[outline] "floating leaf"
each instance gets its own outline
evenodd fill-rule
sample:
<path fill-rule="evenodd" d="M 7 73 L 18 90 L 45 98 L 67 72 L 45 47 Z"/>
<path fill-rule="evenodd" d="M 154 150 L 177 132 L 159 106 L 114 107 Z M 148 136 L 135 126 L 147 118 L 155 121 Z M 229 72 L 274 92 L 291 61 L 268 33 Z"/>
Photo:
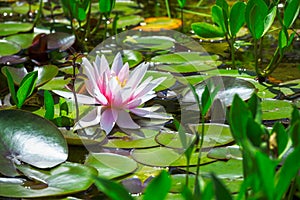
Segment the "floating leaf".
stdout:
<path fill-rule="evenodd" d="M 0 113 L 0 141 L 3 145 L 0 145 L 1 160 L 0 158 L 1 166 L 1 173 L 8 176 L 13 176 L 17 175 L 15 168 L 15 163 L 19 164 L 20 162 L 24 162 L 40 168 L 49 168 L 61 163 L 67 159 L 68 153 L 67 145 L 65 140 L 58 129 L 51 123 L 43 118 L 28 112 L 20 110 L 2 110 Z"/>
<path fill-rule="evenodd" d="M 182 24 L 180 19 L 177 19 L 165 17 L 154 17 L 150 18 L 146 18 L 144 21 L 145 25 L 135 27 L 134 30 L 152 31 L 157 31 L 175 29 L 180 28 Z"/>
<path fill-rule="evenodd" d="M 287 101 L 270 99 L 264 99 L 261 104 L 263 113 L 262 118 L 264 120 L 275 120 L 287 118 L 290 118 L 293 108 L 291 103 Z"/>
<path fill-rule="evenodd" d="M 76 163 L 67 162 L 49 170 L 43 170 L 32 168 L 25 166 L 19 166 L 18 168 L 28 177 L 36 179 L 38 183 L 29 181 L 21 180 L 16 183 L 11 183 L 10 181 L 4 182 L 0 181 L 0 196 L 8 197 L 13 198 L 26 198 L 43 197 L 47 197 L 48 200 L 50 195 L 51 196 L 65 195 L 82 191 L 87 189 L 93 184 L 93 180 L 91 177 L 97 175 L 97 171 L 93 168 Z"/>
<path fill-rule="evenodd" d="M 175 84 L 176 80 L 172 74 L 167 72 L 161 72 L 148 70 L 145 75 L 143 80 L 144 80 L 149 77 L 153 77 L 153 79 L 158 79 L 156 78 L 164 77 L 166 78 L 159 86 L 154 89 L 155 91 L 159 91 L 167 89 L 171 87 Z"/>
<path fill-rule="evenodd" d="M 202 55 L 198 52 L 178 52 L 178 53 L 162 55 L 156 56 L 151 59 L 152 62 L 154 62 L 154 66 L 158 69 L 171 72 L 179 73 L 196 72 L 210 70 L 217 67 L 217 66 L 221 64 L 221 61 L 216 61 L 219 57 L 216 55 L 211 56 L 209 55 Z"/>
<path fill-rule="evenodd" d="M 110 139 L 109 139 L 108 143 L 104 145 L 105 147 L 120 148 L 130 149 L 133 148 L 144 148 L 158 146 L 158 144 L 155 140 L 155 136 L 158 134 L 158 130 L 145 129 L 141 129 L 140 132 L 142 133 L 138 134 L 133 134 L 129 135 L 125 133 L 119 132 L 114 133 L 114 138 Z"/>
<path fill-rule="evenodd" d="M 104 178 L 111 179 L 125 175 L 130 173 L 137 169 L 137 163 L 133 160 L 125 156 L 120 155 L 111 153 L 90 153 L 87 158 L 85 162 L 85 165 L 93 167 L 97 169 L 98 171 L 98 176 Z"/>
<path fill-rule="evenodd" d="M 26 49 L 30 47 L 32 43 L 34 35 L 33 33 L 28 33 L 24 34 L 18 34 L 9 36 L 5 38 L 5 40 L 17 43 L 22 49 Z"/>
<path fill-rule="evenodd" d="M 91 127 L 83 129 L 82 129 L 75 133 L 71 130 L 66 130 L 66 128 L 64 128 L 60 129 L 64 137 L 69 145 L 77 145 L 81 146 L 83 145 L 87 146 L 92 145 L 101 145 L 105 143 L 106 141 L 106 134 L 98 127 Z"/>
<path fill-rule="evenodd" d="M 246 100 L 250 98 L 252 93 L 254 92 L 256 88 L 255 87 L 251 82 L 241 79 L 235 77 L 223 76 L 214 76 L 207 79 L 199 84 L 195 86 L 198 96 L 201 96 L 203 92 L 206 85 L 206 82 L 211 82 L 214 87 L 219 87 L 219 90 L 215 98 L 220 99 L 223 104 L 227 107 L 230 106 L 233 100 L 234 95 L 237 94 L 244 100 Z M 194 97 L 191 91 L 189 91 L 184 95 L 183 100 L 185 102 L 195 102 Z"/>
<path fill-rule="evenodd" d="M 229 126 L 224 124 L 211 123 L 208 123 L 204 124 L 204 139 L 203 143 L 202 148 L 213 147 L 220 146 L 233 142 L 234 140 L 231 134 L 231 132 Z M 195 125 L 190 125 L 190 129 L 194 132 L 198 131 L 197 132 L 201 135 L 202 125 L 200 124 L 193 124 Z"/>
<path fill-rule="evenodd" d="M 127 37 L 124 41 L 126 45 L 129 48 L 141 51 L 163 51 L 171 49 L 174 45 L 174 39 L 164 36 L 145 36 L 141 37 L 135 36 L 129 36 L 131 37 Z"/>
<path fill-rule="evenodd" d="M 232 158 L 241 160 L 242 158 L 242 153 L 239 147 L 237 146 L 226 146 L 228 147 L 224 147 L 214 148 L 209 151 L 207 156 L 214 159 L 227 160 L 232 159 Z"/>
<path fill-rule="evenodd" d="M 135 149 L 133 150 L 131 156 L 132 154 L 133 159 L 142 164 L 149 166 L 161 167 L 174 166 L 186 166 L 187 162 L 186 158 L 183 151 L 162 147 L 154 147 L 156 148 L 140 149 Z M 202 164 L 214 161 L 214 159 L 211 159 L 206 156 L 206 153 L 202 153 L 201 161 L 201 165 Z M 198 156 L 198 152 L 196 152 L 192 154 L 190 162 L 191 165 L 195 165 L 197 164 Z"/>
<path fill-rule="evenodd" d="M 21 47 L 16 43 L 11 41 L 5 40 L 0 40 L 0 57 L 5 56 L 12 55 L 18 53 L 21 49 Z"/>
<path fill-rule="evenodd" d="M 47 48 L 50 50 L 58 49 L 61 51 L 63 51 L 67 49 L 73 45 L 75 41 L 75 36 L 67 33 L 61 32 L 54 32 L 56 33 L 49 34 L 46 36 L 47 40 Z"/>
<path fill-rule="evenodd" d="M 171 132 L 161 131 L 156 137 L 156 141 L 160 144 L 167 147 L 177 149 L 184 149 L 188 146 L 191 145 L 193 140 L 194 140 L 195 136 L 195 135 L 190 134 L 186 133 L 185 136 L 186 140 L 187 140 L 185 145 L 182 144 L 181 138 L 178 132 Z"/>
<path fill-rule="evenodd" d="M 133 26 L 138 24 L 144 20 L 144 18 L 138 15 L 130 15 L 128 16 L 123 16 L 119 17 L 119 19 L 117 21 L 117 28 L 119 29 L 128 27 Z M 112 28 L 112 24 L 109 24 L 108 27 L 111 28 Z"/>
<path fill-rule="evenodd" d="M 4 23 L 0 23 L 0 36 L 6 36 L 15 34 L 19 32 L 26 32 L 30 31 L 33 27 L 33 24 L 29 23 L 24 23 L 10 22 L 6 22 Z"/>

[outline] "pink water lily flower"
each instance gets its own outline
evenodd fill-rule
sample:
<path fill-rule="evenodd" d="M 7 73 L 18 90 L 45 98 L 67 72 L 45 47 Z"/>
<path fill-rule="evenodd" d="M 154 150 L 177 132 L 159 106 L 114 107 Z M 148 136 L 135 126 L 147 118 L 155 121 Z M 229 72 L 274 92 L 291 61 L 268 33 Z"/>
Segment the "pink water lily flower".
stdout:
<path fill-rule="evenodd" d="M 148 64 L 142 63 L 130 72 L 128 63 L 123 64 L 122 58 L 119 52 L 114 59 L 111 69 L 106 59 L 102 54 L 102 57 L 97 56 L 95 61 L 92 65 L 87 58 L 83 58 L 82 62 L 83 74 L 86 76 L 85 83 L 88 94 L 89 95 L 77 94 L 78 103 L 96 105 L 93 109 L 76 123 L 75 128 L 76 129 L 92 126 L 100 123 L 100 127 L 108 133 L 110 133 L 116 123 L 120 128 L 131 129 L 136 129 L 141 127 L 134 122 L 130 115 L 130 112 L 142 117 L 159 118 L 167 119 L 168 115 L 163 115 L 153 112 L 152 107 L 141 107 L 142 104 L 156 96 L 153 90 L 155 88 L 164 81 L 164 77 L 153 80 L 153 77 L 149 77 L 142 82 L 148 67 Z M 58 94 L 73 100 L 72 92 L 54 91 Z"/>

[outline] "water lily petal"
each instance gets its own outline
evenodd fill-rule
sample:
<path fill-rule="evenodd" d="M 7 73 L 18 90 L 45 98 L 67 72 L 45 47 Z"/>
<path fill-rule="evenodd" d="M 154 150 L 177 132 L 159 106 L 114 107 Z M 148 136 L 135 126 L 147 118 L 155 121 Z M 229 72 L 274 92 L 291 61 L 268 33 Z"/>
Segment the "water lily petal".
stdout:
<path fill-rule="evenodd" d="M 100 123 L 101 117 L 101 106 L 98 106 L 92 110 L 77 122 L 74 127 L 74 130 L 76 130 L 92 126 Z"/>
<path fill-rule="evenodd" d="M 136 129 L 141 127 L 133 121 L 129 113 L 123 110 L 119 110 L 118 113 L 118 118 L 116 122 L 119 127 L 129 129 Z"/>
<path fill-rule="evenodd" d="M 141 63 L 143 64 L 141 64 L 132 71 L 132 73 L 131 73 L 127 83 L 126 86 L 133 88 L 133 90 L 135 90 L 143 78 L 147 70 L 149 64 Z"/>
<path fill-rule="evenodd" d="M 127 103 L 126 108 L 129 109 L 135 108 L 142 104 L 142 100 L 140 99 L 135 99 L 133 100 L 129 103 Z"/>
<path fill-rule="evenodd" d="M 101 128 L 107 133 L 105 134 L 109 134 L 113 128 L 118 118 L 118 112 L 115 110 L 110 108 L 106 108 L 102 114 L 102 117 L 100 122 Z"/>
<path fill-rule="evenodd" d="M 118 76 L 119 82 L 120 80 L 121 85 L 125 85 L 129 77 L 129 64 L 127 63 L 126 62 L 119 72 Z"/>
<path fill-rule="evenodd" d="M 107 60 L 104 55 L 101 56 L 100 65 L 98 66 L 99 70 L 99 74 L 98 74 L 100 78 L 102 76 L 105 71 L 106 73 L 110 72 L 109 64 Z M 109 75 L 110 77 L 110 74 Z"/>
<path fill-rule="evenodd" d="M 86 95 L 80 94 L 76 94 L 77 99 L 78 103 L 93 105 L 97 103 L 96 102 L 94 98 Z M 51 90 L 56 94 L 72 101 L 75 101 L 74 96 L 72 92 L 68 92 L 57 90 Z"/>
<path fill-rule="evenodd" d="M 142 96 L 148 93 L 158 86 L 160 84 L 167 78 L 164 77 L 163 77 L 153 80 L 145 86 L 141 84 L 141 87 L 138 87 L 135 92 L 133 96 L 137 98 Z"/>
<path fill-rule="evenodd" d="M 171 119 L 173 118 L 166 113 L 160 113 L 154 112 L 160 108 L 161 107 L 155 106 L 152 107 L 136 108 L 129 110 L 133 113 L 139 116 L 144 117 L 150 118 L 163 119 Z"/>
<path fill-rule="evenodd" d="M 120 52 L 118 52 L 114 59 L 111 69 L 111 72 L 115 74 L 115 76 L 119 76 L 118 75 L 123 66 L 123 64 L 122 57 Z"/>

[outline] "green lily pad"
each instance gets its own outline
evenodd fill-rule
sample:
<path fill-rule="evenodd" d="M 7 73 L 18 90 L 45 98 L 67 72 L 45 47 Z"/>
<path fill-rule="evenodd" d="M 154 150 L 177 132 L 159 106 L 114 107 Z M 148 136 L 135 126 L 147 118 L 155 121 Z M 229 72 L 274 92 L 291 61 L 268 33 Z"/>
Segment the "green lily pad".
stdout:
<path fill-rule="evenodd" d="M 129 135 L 125 133 L 119 132 L 114 133 L 114 138 L 109 139 L 108 143 L 103 145 L 104 147 L 119 148 L 127 149 L 136 148 L 144 148 L 158 146 L 158 144 L 155 140 L 155 136 L 159 133 L 158 132 L 157 130 L 145 129 L 141 129 L 141 135 L 135 134 L 133 134 Z"/>
<path fill-rule="evenodd" d="M 131 173 L 138 168 L 137 163 L 133 160 L 125 156 L 120 155 L 111 153 L 90 153 L 87 158 L 85 162 L 85 165 L 93 167 L 97 169 L 98 171 L 98 176 L 110 179 L 116 178 Z"/>
<path fill-rule="evenodd" d="M 48 90 L 61 90 L 65 89 L 65 87 L 69 82 L 70 84 L 71 78 L 64 79 L 66 78 L 62 77 L 56 77 L 52 79 L 48 82 L 40 87 L 39 88 L 39 89 Z"/>
<path fill-rule="evenodd" d="M 169 166 L 174 162 L 181 157 L 183 152 L 177 152 L 172 149 L 163 147 L 156 147 L 158 148 L 138 149 L 134 149 L 131 154 L 133 159 L 140 163 L 148 166 L 165 167 Z"/>
<path fill-rule="evenodd" d="M 27 33 L 25 34 L 18 34 L 9 36 L 5 38 L 5 40 L 17 43 L 22 49 L 26 49 L 30 47 L 32 43 L 34 36 L 34 34 L 32 33 Z"/>
<path fill-rule="evenodd" d="M 285 82 L 279 84 L 280 90 L 285 96 L 288 96 L 293 97 L 293 95 L 297 94 L 295 93 L 300 93 L 300 79 L 298 79 L 294 80 Z"/>
<path fill-rule="evenodd" d="M 149 77 L 152 76 L 154 80 L 155 79 L 160 78 L 160 77 L 164 77 L 166 78 L 159 86 L 154 89 L 155 91 L 159 91 L 167 89 L 171 87 L 175 84 L 176 80 L 172 74 L 167 72 L 149 71 L 151 70 L 147 71 L 143 79 L 144 80 Z"/>
<path fill-rule="evenodd" d="M 195 137 L 195 135 L 190 134 L 186 133 L 185 136 L 186 144 L 183 145 L 181 139 L 181 138 L 178 132 L 174 132 L 168 131 L 170 132 L 161 131 L 156 137 L 156 141 L 160 144 L 164 146 L 169 148 L 180 149 L 185 149 L 189 147 L 192 143 Z"/>
<path fill-rule="evenodd" d="M 67 162 L 49 170 L 43 170 L 32 168 L 25 166 L 21 166 L 17 167 L 28 177 L 31 177 L 41 183 L 36 183 L 31 181 L 27 181 L 21 178 L 13 184 L 8 178 L 6 182 L 0 180 L 0 196 L 14 198 L 24 198 L 45 197 L 63 195 L 79 192 L 88 189 L 93 183 L 92 176 L 97 176 L 97 170 L 93 168 L 76 163 Z"/>
<path fill-rule="evenodd" d="M 12 8 L 14 12 L 19 13 L 25 15 L 29 12 L 29 4 L 26 2 L 17 2 L 19 3 L 15 3 L 11 5 Z M 36 11 L 39 10 L 39 4 L 31 4 L 30 6 L 32 11 Z"/>
<path fill-rule="evenodd" d="M 160 55 L 156 56 L 151 59 L 151 63 L 152 61 L 158 70 L 167 71 L 177 73 L 183 73 L 194 72 L 205 71 L 210 70 L 215 68 L 222 63 L 216 59 L 220 58 L 216 55 L 211 56 L 209 55 L 202 55 L 201 56 L 199 52 L 177 52 L 179 53 Z"/>
<path fill-rule="evenodd" d="M 21 48 L 17 43 L 10 41 L 4 40 L 0 40 L 0 57 L 5 56 L 12 55 L 18 53 L 21 49 Z"/>
<path fill-rule="evenodd" d="M 40 168 L 50 168 L 65 161 L 68 156 L 68 152 L 67 143 L 58 129 L 51 123 L 47 120 L 32 113 L 20 110 L 2 110 L 0 113 L 0 157 L 1 155 L 0 163 L 1 167 L 0 172 L 5 175 L 10 176 L 14 176 L 18 174 L 15 168 L 15 164 L 20 164 L 20 162 L 24 162 Z"/>
<path fill-rule="evenodd" d="M 83 130 L 79 131 L 81 132 L 75 133 L 71 130 L 68 130 L 64 128 L 62 129 L 60 129 L 64 137 L 69 145 L 100 145 L 106 142 L 106 134 L 101 130 L 97 127 L 88 127 L 90 128 L 85 128 L 83 132 Z"/>
<path fill-rule="evenodd" d="M 119 17 L 118 21 L 117 22 L 117 27 L 118 29 L 125 28 L 131 26 L 137 25 L 138 24 L 144 20 L 144 18 L 138 15 L 130 15 L 126 16 L 123 16 Z M 110 24 L 109 23 L 108 28 L 112 28 L 112 24 Z"/>
<path fill-rule="evenodd" d="M 187 162 L 185 155 L 184 157 L 184 152 L 181 150 L 175 150 L 170 148 L 162 147 L 154 147 L 156 148 L 140 149 L 134 149 L 131 154 L 133 159 L 137 161 L 139 163 L 149 166 L 161 167 L 176 166 L 186 166 Z M 195 165 L 197 164 L 198 156 L 198 152 L 196 152 L 191 155 L 190 165 Z M 202 164 L 214 161 L 214 159 L 211 159 L 207 157 L 206 153 L 202 153 L 201 161 L 201 165 Z"/>
<path fill-rule="evenodd" d="M 141 51 L 161 51 L 170 50 L 174 45 L 174 39 L 164 36 L 145 36 L 141 37 L 137 36 L 130 36 L 125 39 L 124 42 L 126 45 L 129 48 Z"/>
<path fill-rule="evenodd" d="M 262 119 L 265 120 L 275 120 L 287 118 L 290 118 L 292 113 L 293 109 L 292 103 L 288 101 L 279 100 L 269 99 L 264 99 L 261 104 L 262 110 Z"/>
<path fill-rule="evenodd" d="M 58 67 L 54 65 L 44 65 L 46 66 L 42 66 L 34 67 L 34 71 L 38 71 L 38 77 L 36 85 L 38 87 L 44 84 L 49 81 L 57 75 L 58 71 Z M 4 71 L 6 67 L 9 70 L 16 85 L 20 85 L 20 84 L 22 80 L 28 73 L 25 67 L 18 68 L 14 67 L 6 66 L 1 69 L 1 70 L 3 74 L 5 74 Z"/>
<path fill-rule="evenodd" d="M 224 160 L 228 160 L 232 158 L 241 160 L 242 159 L 242 155 L 241 151 L 238 146 L 226 146 L 228 147 L 224 147 L 214 148 L 209 151 L 207 156 L 211 158 Z"/>
<path fill-rule="evenodd" d="M 10 22 L 6 22 L 4 23 L 0 23 L 0 36 L 6 36 L 14 34 L 21 32 L 26 32 L 30 31 L 33 27 L 33 24 L 29 23 L 24 23 Z"/>
<path fill-rule="evenodd" d="M 231 132 L 229 126 L 224 124 L 210 123 L 206 123 L 204 126 L 204 137 L 203 146 L 201 147 L 206 148 L 211 147 L 222 146 L 230 143 L 234 141 L 233 136 L 232 138 Z M 200 124 L 192 124 L 194 125 L 190 125 L 190 129 L 194 132 L 196 132 L 197 131 L 200 135 L 200 139 L 201 137 L 202 125 Z"/>
<path fill-rule="evenodd" d="M 215 98 L 216 98 L 220 99 L 223 104 L 227 107 L 230 106 L 233 100 L 234 95 L 237 94 L 244 100 L 246 100 L 250 98 L 252 93 L 256 90 L 255 86 L 250 82 L 245 80 L 234 77 L 228 76 L 214 76 L 207 79 L 199 84 L 195 86 L 198 95 L 200 98 L 202 94 L 207 83 L 211 82 L 213 88 L 214 88 L 218 87 L 219 89 L 217 94 Z M 188 90 L 186 94 L 185 94 L 183 98 L 183 102 L 191 102 L 189 103 L 195 102 L 195 98 L 191 90 Z"/>

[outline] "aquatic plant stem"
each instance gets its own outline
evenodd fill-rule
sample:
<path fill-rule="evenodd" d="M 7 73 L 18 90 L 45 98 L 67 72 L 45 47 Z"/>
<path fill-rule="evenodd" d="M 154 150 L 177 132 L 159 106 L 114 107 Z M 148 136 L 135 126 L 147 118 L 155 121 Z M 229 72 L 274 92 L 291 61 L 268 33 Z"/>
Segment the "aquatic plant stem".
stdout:
<path fill-rule="evenodd" d="M 258 78 L 260 79 L 261 75 L 261 74 L 258 64 L 258 43 L 257 39 L 254 39 L 254 49 L 255 63 L 255 71 Z"/>
<path fill-rule="evenodd" d="M 263 70 L 262 75 L 263 77 L 267 77 L 269 75 L 276 69 L 278 65 L 281 61 L 282 60 L 282 56 L 280 54 L 280 49 L 278 46 L 270 62 L 267 67 Z"/>
<path fill-rule="evenodd" d="M 236 38 L 232 37 L 230 39 L 230 47 L 231 53 L 232 67 L 233 68 L 235 69 L 236 68 L 235 61 L 235 48 L 234 47 L 235 39 Z"/>
<path fill-rule="evenodd" d="M 165 0 L 165 3 L 168 17 L 171 18 L 171 14 L 169 5 L 169 1 L 167 0 Z"/>

